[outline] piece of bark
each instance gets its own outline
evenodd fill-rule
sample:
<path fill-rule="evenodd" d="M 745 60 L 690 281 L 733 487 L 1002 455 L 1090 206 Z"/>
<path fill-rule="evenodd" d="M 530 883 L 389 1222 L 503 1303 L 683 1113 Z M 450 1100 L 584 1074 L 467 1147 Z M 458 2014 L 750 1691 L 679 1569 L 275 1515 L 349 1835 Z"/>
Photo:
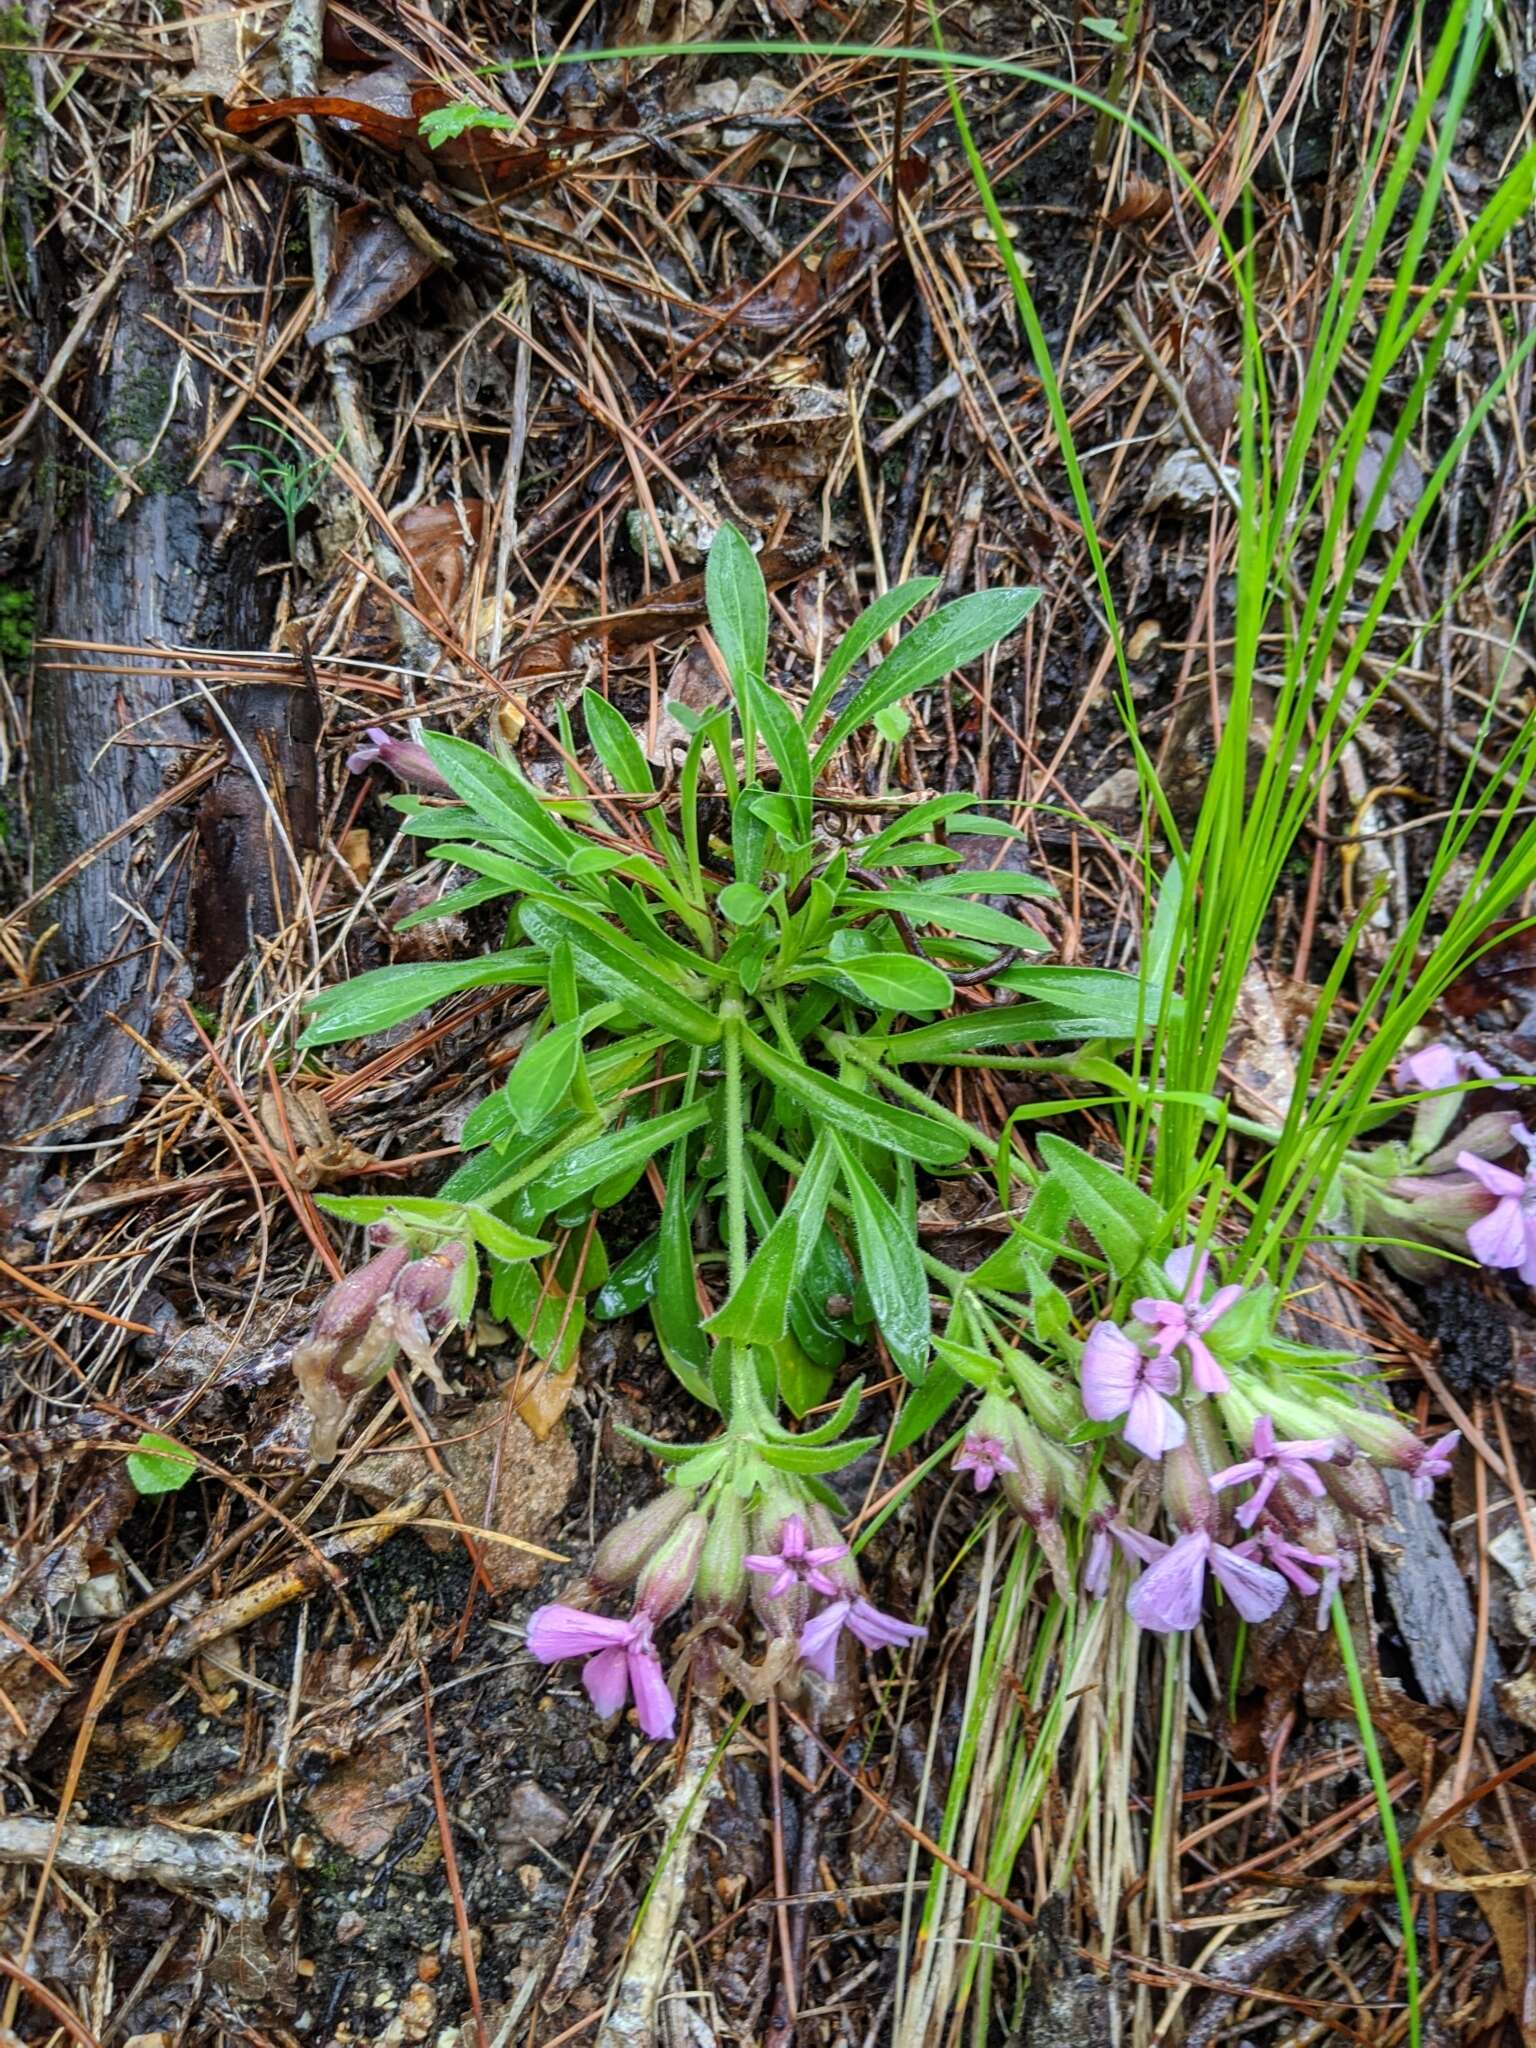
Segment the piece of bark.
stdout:
<path fill-rule="evenodd" d="M 227 1921 L 236 1922 L 265 1913 L 271 1888 L 286 1867 L 284 1859 L 261 1853 L 250 1839 L 222 1832 L 179 1830 L 153 1823 L 134 1827 L 103 1827 L 69 1824 L 61 1832 L 54 1862 L 57 1869 L 74 1877 L 103 1879 L 116 1883 L 147 1883 L 199 1898 Z M 55 1830 L 54 1820 L 41 1816 L 0 1817 L 0 1863 L 44 1864 Z"/>
<path fill-rule="evenodd" d="M 1469 1694 L 1476 1625 L 1468 1590 L 1432 1503 L 1416 1498 L 1407 1475 L 1389 1470 L 1385 1476 L 1395 1520 L 1380 1533 L 1386 1539 L 1377 1556 L 1387 1597 L 1411 1662 L 1417 1686 L 1428 1704 L 1464 1714 Z M 1490 1640 L 1486 1647 L 1479 1721 L 1483 1733 L 1501 1754 L 1513 1732 L 1501 1713 L 1494 1687 L 1505 1677 L 1497 1646 Z"/>

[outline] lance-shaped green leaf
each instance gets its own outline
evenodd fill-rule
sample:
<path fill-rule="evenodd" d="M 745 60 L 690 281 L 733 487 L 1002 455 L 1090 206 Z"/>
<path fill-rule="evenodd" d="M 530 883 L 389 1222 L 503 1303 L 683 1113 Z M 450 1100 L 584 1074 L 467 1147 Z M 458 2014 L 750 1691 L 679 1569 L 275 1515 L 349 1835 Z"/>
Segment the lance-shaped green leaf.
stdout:
<path fill-rule="evenodd" d="M 893 1360 L 907 1379 L 919 1385 L 926 1376 L 931 1344 L 931 1313 L 928 1283 L 915 1237 L 857 1158 L 834 1136 L 844 1186 L 848 1194 L 860 1275 Z"/>
<path fill-rule="evenodd" d="M 855 663 L 901 619 L 940 586 L 940 577 L 919 577 L 899 585 L 877 598 L 854 620 L 831 655 L 809 699 L 804 718 L 804 731 L 811 733 L 832 702 L 839 687 Z"/>
<path fill-rule="evenodd" d="M 606 1133 L 572 1150 L 536 1180 L 532 1188 L 542 1206 L 552 1210 L 643 1163 L 664 1147 L 699 1127 L 710 1113 L 707 1099 Z"/>
<path fill-rule="evenodd" d="M 890 1104 L 874 1094 L 861 1093 L 788 1056 L 749 1030 L 743 1031 L 743 1051 L 748 1062 L 770 1082 L 828 1125 L 852 1138 L 861 1139 L 931 1167 L 955 1164 L 970 1150 L 964 1137 L 936 1120 Z"/>
<path fill-rule="evenodd" d="M 720 1035 L 719 1017 L 695 1001 L 654 967 L 639 944 L 614 930 L 593 931 L 582 921 L 541 904 L 525 904 L 520 912 L 526 934 L 548 952 L 562 942 L 567 944 L 582 978 L 635 1013 L 638 1018 L 664 1029 L 687 1042 L 707 1046 L 717 1043 Z"/>
<path fill-rule="evenodd" d="M 588 733 L 595 751 L 619 790 L 634 795 L 654 793 L 655 784 L 642 747 L 627 721 L 606 699 L 590 689 L 583 692 L 581 701 Z"/>
<path fill-rule="evenodd" d="M 481 747 L 452 735 L 428 732 L 422 738 L 434 765 L 453 790 L 486 824 L 536 857 L 563 866 L 582 842 L 547 811 L 533 787 L 521 775 Z"/>
<path fill-rule="evenodd" d="M 867 1003 L 879 1009 L 913 1013 L 945 1009 L 953 1000 L 953 987 L 947 975 L 932 963 L 907 954 L 872 952 L 838 958 L 831 964 L 816 971 L 813 978 L 835 984 L 846 983 Z"/>
<path fill-rule="evenodd" d="M 751 681 L 761 681 L 765 673 L 768 635 L 768 600 L 766 586 L 757 559 L 740 533 L 728 522 L 721 527 L 712 543 L 706 563 L 705 590 L 710 628 L 720 648 L 733 683 L 739 693 Z"/>
<path fill-rule="evenodd" d="M 686 1146 L 681 1142 L 674 1148 L 669 1165 L 657 1243 L 652 1318 L 657 1338 L 670 1369 L 689 1392 L 708 1407 L 716 1403 L 710 1383 L 710 1347 L 701 1325 L 697 1279 L 691 1236 L 692 1206 L 688 1200 Z"/>
<path fill-rule="evenodd" d="M 300 1041 L 301 1049 L 375 1034 L 406 1020 L 446 997 L 474 988 L 497 986 L 542 986 L 546 972 L 544 960 L 531 948 L 516 948 L 469 960 L 382 967 L 320 992 L 309 1004 L 309 1023 Z"/>
<path fill-rule="evenodd" d="M 392 1217 L 444 1235 L 468 1235 L 494 1256 L 510 1264 L 538 1256 L 550 1249 L 548 1242 L 518 1232 L 477 1202 L 418 1197 L 336 1197 L 316 1195 L 316 1206 L 339 1219 L 364 1226 Z"/>
<path fill-rule="evenodd" d="M 1040 1152 L 1052 1174 L 1065 1186 L 1072 1213 L 1103 1250 L 1117 1276 L 1131 1275 L 1145 1251 L 1166 1228 L 1162 1208 L 1146 1193 L 1117 1170 L 1056 1135 L 1047 1133 L 1039 1139 Z"/>
<path fill-rule="evenodd" d="M 717 1339 L 764 1345 L 776 1344 L 788 1331 L 791 1294 L 819 1232 L 836 1174 L 836 1161 L 829 1141 L 824 1134 L 813 1149 L 790 1200 L 753 1255 L 741 1280 L 725 1303 L 704 1326 Z"/>
<path fill-rule="evenodd" d="M 1037 589 L 985 590 L 956 600 L 916 626 L 857 689 L 816 749 L 813 764 L 818 771 L 848 736 L 873 717 L 877 711 L 926 688 L 984 653 L 1018 627 L 1040 597 Z"/>

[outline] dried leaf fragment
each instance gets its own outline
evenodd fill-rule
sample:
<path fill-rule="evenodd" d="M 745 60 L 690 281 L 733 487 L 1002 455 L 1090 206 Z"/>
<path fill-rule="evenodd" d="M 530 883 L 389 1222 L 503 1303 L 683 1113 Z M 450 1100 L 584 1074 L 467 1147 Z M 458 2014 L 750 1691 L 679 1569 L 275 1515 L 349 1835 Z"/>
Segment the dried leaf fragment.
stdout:
<path fill-rule="evenodd" d="M 1419 503 L 1424 487 L 1424 475 L 1410 448 L 1403 447 L 1371 521 L 1372 532 L 1392 533 L 1406 521 Z M 1363 521 L 1391 450 L 1392 435 L 1381 429 L 1373 429 L 1367 434 L 1358 458 L 1353 481 L 1357 520 Z"/>
<path fill-rule="evenodd" d="M 325 315 L 309 329 L 305 339 L 312 348 L 329 339 L 361 330 L 391 310 L 435 268 L 430 258 L 413 243 L 394 219 L 374 208 L 360 204 L 347 209 L 337 218 L 335 268 L 328 290 Z"/>
<path fill-rule="evenodd" d="M 1149 485 L 1143 504 L 1143 511 L 1151 512 L 1167 506 L 1183 513 L 1196 513 L 1208 510 L 1218 496 L 1218 480 L 1205 460 L 1194 448 L 1181 447 L 1170 451 L 1159 465 Z M 1239 472 L 1231 464 L 1222 464 L 1221 475 L 1224 484 L 1234 492 L 1241 482 Z"/>

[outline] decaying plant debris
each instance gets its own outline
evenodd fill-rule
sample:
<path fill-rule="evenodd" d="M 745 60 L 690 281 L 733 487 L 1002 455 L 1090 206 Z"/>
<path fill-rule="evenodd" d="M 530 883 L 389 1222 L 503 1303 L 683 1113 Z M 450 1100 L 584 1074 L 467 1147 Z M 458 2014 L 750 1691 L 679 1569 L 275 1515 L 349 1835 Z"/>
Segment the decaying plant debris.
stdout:
<path fill-rule="evenodd" d="M 900 1651 L 802 1688 L 785 1639 L 676 1623 L 676 1739 L 589 1709 L 575 1671 L 524 1648 L 533 1611 L 588 1597 L 598 1541 L 657 1492 L 652 1443 L 697 1442 L 702 1412 L 669 1372 L 638 1275 L 668 1197 L 665 1155 L 497 1300 L 394 1282 L 441 1247 L 413 1240 L 354 1317 L 323 1312 L 373 1251 L 345 1204 L 433 1199 L 544 1027 L 542 985 L 494 985 L 505 914 L 388 799 L 444 800 L 436 735 L 486 747 L 607 852 L 645 850 L 678 818 L 700 726 L 725 734 L 699 808 L 706 861 L 726 862 L 730 647 L 707 643 L 706 559 L 724 525 L 743 535 L 769 590 L 774 685 L 796 712 L 863 607 L 919 577 L 930 605 L 1038 589 L 987 648 L 839 745 L 817 790 L 819 846 L 839 858 L 927 799 L 961 794 L 1019 829 L 961 852 L 1040 959 L 1137 985 L 1165 863 L 1223 771 L 1254 790 L 1284 731 L 1292 634 L 1320 557 L 1350 596 L 1318 645 L 1358 716 L 1297 832 L 1210 1051 L 1231 1124 L 1214 1140 L 1193 1086 L 1163 1112 L 1248 1202 L 1308 1060 L 1343 1046 L 1374 971 L 1477 895 L 1496 811 L 1440 866 L 1431 837 L 1459 809 L 1523 797 L 1530 693 L 1532 259 L 1519 206 L 1460 277 L 1439 267 L 1521 174 L 1536 86 L 1536 20 L 1491 9 L 1482 71 L 1442 132 L 1435 94 L 1401 214 L 1381 200 L 1441 32 L 1401 8 L 1132 9 L 1113 21 L 982 5 L 942 19 L 985 195 L 941 69 L 895 55 L 929 33 L 921 11 L 638 1 L 588 10 L 114 0 L 11 10 L 3 34 L 7 411 L 0 429 L 6 1004 L 0 1600 L 0 2026 L 24 2042 L 619 2044 L 1327 2040 L 1536 2041 L 1532 1441 L 1536 1324 L 1519 1259 L 1428 1261 L 1410 1222 L 1450 1126 L 1413 1152 L 1382 1075 L 1368 1141 L 1407 1147 L 1288 1279 L 1283 1341 L 1383 1365 L 1415 1445 L 1461 1436 L 1438 1497 L 1394 1471 L 1387 1514 L 1334 1578 L 1353 1653 L 1295 1602 L 1240 1629 L 1230 1606 L 1152 1647 L 1113 1600 L 1064 1627 L 1074 1569 L 947 1455 L 908 1485 L 964 1414 L 903 1434 L 921 1392 L 867 1287 L 825 1297 L 830 1366 L 804 1355 L 789 1435 L 825 1422 L 858 1372 L 868 1447 L 834 1477 L 842 1533 Z M 1118 1158 L 1125 1040 L 1089 1084 L 1056 1042 L 919 1067 L 919 1093 L 1001 1149 L 911 1184 L 913 1243 L 964 1274 L 1007 1245 L 1020 1205 L 1003 1166 L 1058 1129 L 1092 1159 Z M 1319 430 L 1350 440 L 1375 338 L 1424 308 L 1345 468 L 1324 463 L 1263 617 L 1243 614 L 1247 290 L 1282 447 L 1356 202 L 1385 223 Z M 1530 877 L 1413 1037 L 1456 1046 L 1461 1140 L 1492 1164 L 1536 1072 Z M 888 942 L 974 1018 L 1018 961 L 899 912 Z M 351 1035 L 314 1033 L 315 1000 L 385 966 L 439 973 L 438 999 Z M 688 1272 L 716 1310 L 727 1294 L 704 1189 Z M 853 857 L 851 928 L 867 937 L 883 885 Z M 609 771 L 596 698 L 641 766 L 627 789 Z M 1419 179 L 1437 197 L 1422 259 L 1405 259 Z M 1071 1311 L 1088 1320 L 1096 1255 L 1079 1233 Z M 1042 325 L 1054 392 L 1019 313 L 1018 270 Z M 332 1376 L 320 1458 L 302 1394 Z"/>

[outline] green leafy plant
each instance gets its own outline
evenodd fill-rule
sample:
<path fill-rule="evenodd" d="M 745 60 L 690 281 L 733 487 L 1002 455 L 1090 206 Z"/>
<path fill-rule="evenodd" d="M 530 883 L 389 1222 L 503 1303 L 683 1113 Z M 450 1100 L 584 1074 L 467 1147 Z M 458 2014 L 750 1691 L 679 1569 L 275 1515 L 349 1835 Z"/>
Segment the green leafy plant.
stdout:
<path fill-rule="evenodd" d="M 429 149 L 437 149 L 467 133 L 479 131 L 509 131 L 519 127 L 518 117 L 505 112 L 486 109 L 472 102 L 460 101 L 426 111 L 419 120 L 419 132 Z"/>
<path fill-rule="evenodd" d="M 960 796 L 891 802 L 891 820 L 853 843 L 829 832 L 818 786 L 838 751 L 882 712 L 924 691 L 1013 632 L 1035 601 L 1034 591 L 981 592 L 941 607 L 874 660 L 879 641 L 933 592 L 931 578 L 893 590 L 851 627 L 800 707 L 769 682 L 768 596 L 752 550 L 726 526 L 708 558 L 707 605 L 735 705 L 700 718 L 672 707 L 690 732 L 674 807 L 666 805 L 633 731 L 609 702 L 589 691 L 581 706 L 596 764 L 610 787 L 547 800 L 509 763 L 460 738 L 428 734 L 424 744 L 456 802 L 395 797 L 408 828 L 473 877 L 423 914 L 506 901 L 505 946 L 481 960 L 381 969 L 320 996 L 304 1040 L 310 1048 L 384 1028 L 459 990 L 501 985 L 545 990 L 548 999 L 502 1086 L 473 1111 L 462 1137 L 470 1157 L 442 1190 L 444 1200 L 473 1202 L 526 1236 L 561 1240 L 543 1264 L 489 1254 L 491 1308 L 558 1370 L 574 1359 L 589 1310 L 615 1316 L 648 1304 L 663 1357 L 694 1397 L 750 1434 L 770 1465 L 791 1456 L 772 1434 L 780 1399 L 795 1413 L 822 1399 L 845 1352 L 878 1329 L 893 1363 L 916 1385 L 929 1373 L 930 1288 L 952 1289 L 962 1278 L 923 1254 L 914 1226 L 918 1176 L 989 1157 L 991 1140 L 940 1103 L 905 1069 L 974 1057 L 978 1047 L 1134 1034 L 1139 994 L 1132 978 L 1032 961 L 1045 942 L 1007 904 L 1050 893 L 1035 877 L 965 862 L 1006 848 L 1018 833 Z M 662 1197 L 655 1230 L 611 1269 L 600 1223 L 649 1174 Z M 957 985 L 985 979 L 994 1000 L 952 1018 Z M 831 1468 L 833 1450 L 797 1437 L 796 1466 Z"/>
<path fill-rule="evenodd" d="M 340 452 L 341 439 L 324 455 L 313 455 L 296 435 L 279 423 L 262 417 L 255 424 L 268 430 L 280 445 L 275 449 L 259 443 L 236 444 L 228 453 L 245 470 L 282 515 L 290 562 L 296 555 L 298 518 L 315 497 Z"/>

